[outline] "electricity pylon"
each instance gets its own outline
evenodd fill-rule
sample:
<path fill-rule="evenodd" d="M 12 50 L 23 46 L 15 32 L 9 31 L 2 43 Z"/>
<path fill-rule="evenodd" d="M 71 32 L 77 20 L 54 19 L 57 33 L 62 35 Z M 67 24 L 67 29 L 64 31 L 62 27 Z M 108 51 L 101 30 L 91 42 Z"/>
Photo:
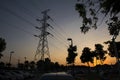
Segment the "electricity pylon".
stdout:
<path fill-rule="evenodd" d="M 49 10 L 50 9 L 46 10 L 42 12 L 43 16 L 43 19 L 42 20 L 36 19 L 38 21 L 41 23 L 42 23 L 42 27 L 37 27 L 36 25 L 36 29 L 39 29 L 41 31 L 40 35 L 34 35 L 34 36 L 39 38 L 39 42 L 38 45 L 35 56 L 35 60 L 36 60 L 38 56 L 39 60 L 45 60 L 45 58 L 49 58 L 50 60 L 50 56 L 48 44 L 47 36 L 50 35 L 50 34 L 48 31 L 47 33 L 47 29 L 49 26 L 52 28 L 52 26 L 50 26 L 50 24 L 47 23 L 47 20 L 51 18 L 47 15 L 47 13 Z M 52 35 L 53 34 L 51 34 L 51 35 Z"/>

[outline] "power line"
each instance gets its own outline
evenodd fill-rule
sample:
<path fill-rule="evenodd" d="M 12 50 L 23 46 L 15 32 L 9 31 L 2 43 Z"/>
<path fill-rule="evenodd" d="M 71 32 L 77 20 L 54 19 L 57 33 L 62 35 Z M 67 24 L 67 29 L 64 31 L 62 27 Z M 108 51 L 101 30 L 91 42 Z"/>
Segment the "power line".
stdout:
<path fill-rule="evenodd" d="M 15 16 L 29 24 L 33 26 L 35 26 L 33 23 L 27 20 L 21 16 L 20 16 L 14 12 L 7 8 L 0 5 L 0 8 L 4 10 L 5 11 L 6 11 L 11 14 Z"/>
<path fill-rule="evenodd" d="M 50 29 L 54 34 L 55 34 L 53 38 L 56 39 L 58 40 L 56 41 L 58 41 L 66 46 L 66 41 L 65 41 L 61 38 L 64 38 L 58 34 L 56 34 L 58 33 Z M 55 37 L 55 35 L 56 35 L 56 36 Z"/>
<path fill-rule="evenodd" d="M 33 5 L 33 6 L 36 10 L 37 8 L 40 13 L 42 12 L 40 12 L 41 10 L 35 2 L 34 1 L 36 0 L 33 1 L 29 4 Z M 38 1 L 39 1 L 40 0 L 38 0 Z M 29 0 L 29 2 L 30 2 L 30 1 Z"/>
<path fill-rule="evenodd" d="M 64 29 L 55 22 L 55 20 L 52 20 L 56 26 L 58 26 L 59 29 L 66 35 L 62 37 L 66 37 L 66 40 L 68 37 L 71 37 L 70 34 L 66 33 L 66 31 L 64 31 Z M 75 43 L 78 43 L 79 42 L 74 40 Z M 67 36 L 67 37 L 66 36 Z M 66 41 L 65 41 L 66 42 Z"/>
<path fill-rule="evenodd" d="M 20 16 L 15 13 L 7 8 L 3 7 L 2 8 L 6 11 L 19 18 L 32 25 L 33 26 L 35 25 L 32 23 Z M 26 31 L 25 31 L 25 32 L 29 33 Z M 23 29 L 23 31 L 24 31 L 24 30 Z M 61 36 L 61 38 L 62 38 L 62 37 Z"/>
<path fill-rule="evenodd" d="M 62 34 L 58 32 L 60 35 L 64 37 Z M 21 6 L 22 8 L 27 9 L 25 8 Z M 26 12 L 25 11 L 25 13 L 26 13 Z M 18 17 L 18 16 L 17 15 L 17 17 Z M 28 22 L 28 21 L 27 20 L 27 22 Z M 61 38 L 62 38 L 62 37 L 61 36 Z"/>
<path fill-rule="evenodd" d="M 34 34 L 30 32 L 25 30 L 25 29 L 18 27 L 16 25 L 6 22 L 8 21 L 2 20 L 1 19 L 2 22 L 7 24 L 9 26 L 18 30 L 26 33 L 31 36 L 32 35 Z"/>
<path fill-rule="evenodd" d="M 62 50 L 62 51 L 64 50 L 60 47 L 51 42 L 48 43 L 51 45 L 52 45 L 53 48 L 57 48 L 54 50 L 59 49 L 57 50 Z M 50 48 L 51 48 L 52 47 L 50 47 Z"/>
<path fill-rule="evenodd" d="M 58 33 L 61 35 L 66 38 L 67 35 L 67 37 L 70 36 L 67 32 L 66 34 L 66 30 L 65 32 L 64 29 L 59 25 L 55 22 L 56 21 L 52 19 L 51 21 L 58 27 L 56 28 L 60 28 L 58 29 L 62 31 L 61 32 L 65 33 L 64 34 Z"/>
<path fill-rule="evenodd" d="M 57 27 L 57 29 L 58 27 L 60 31 L 61 29 L 61 33 L 59 33 L 58 29 L 57 31 L 54 32 L 57 32 L 59 36 L 60 35 L 61 37 L 59 38 L 66 38 L 66 39 L 71 36 L 69 35 L 71 34 L 66 33 L 63 28 L 56 23 L 55 20 L 54 21 L 51 17 L 52 20 L 51 20 Z M 79 43 L 75 41 L 73 41 L 76 43 Z M 65 34 L 60 34 L 62 33 L 63 33 Z M 66 40 L 65 41 L 66 44 Z"/>
<path fill-rule="evenodd" d="M 60 31 L 55 31 L 54 29 L 52 30 L 50 29 L 56 36 L 57 37 L 64 41 L 64 39 L 66 39 L 67 38 L 63 36 L 58 32 Z M 65 40 L 65 41 L 66 41 L 67 40 Z"/>
<path fill-rule="evenodd" d="M 22 11 L 28 15 L 34 17 L 39 17 L 35 15 L 33 15 L 33 12 L 25 7 L 20 3 L 17 2 L 17 0 L 12 1 L 17 3 L 14 4 L 18 4 L 15 6 L 19 6 L 17 7 L 21 8 Z M 27 11 L 28 11 L 28 12 L 27 13 Z"/>
<path fill-rule="evenodd" d="M 54 39 L 57 39 L 58 41 L 66 46 L 66 41 L 67 37 L 63 36 L 58 30 L 56 32 L 55 28 L 53 29 L 48 29 L 54 33 Z M 55 35 L 56 35 L 56 36 L 55 37 Z"/>

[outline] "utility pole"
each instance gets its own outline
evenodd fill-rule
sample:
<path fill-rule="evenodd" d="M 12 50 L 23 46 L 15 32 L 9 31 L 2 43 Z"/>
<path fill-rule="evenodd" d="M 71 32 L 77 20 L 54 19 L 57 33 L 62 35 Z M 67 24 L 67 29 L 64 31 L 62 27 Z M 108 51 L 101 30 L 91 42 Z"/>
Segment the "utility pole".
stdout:
<path fill-rule="evenodd" d="M 36 26 L 35 28 L 41 31 L 40 35 L 34 35 L 34 36 L 39 38 L 39 42 L 38 45 L 35 56 L 35 60 L 38 58 L 36 57 L 40 57 L 39 60 L 43 60 L 44 62 L 45 58 L 49 58 L 50 60 L 50 55 L 49 50 L 47 36 L 49 35 L 53 35 L 51 34 L 47 31 L 48 26 L 49 27 L 53 28 L 54 27 L 50 26 L 51 25 L 47 23 L 47 20 L 51 18 L 47 15 L 47 14 L 49 10 L 50 9 L 46 10 L 42 12 L 43 16 L 43 19 L 42 20 L 36 19 L 38 21 L 41 23 L 42 23 L 42 27 L 38 27 Z"/>

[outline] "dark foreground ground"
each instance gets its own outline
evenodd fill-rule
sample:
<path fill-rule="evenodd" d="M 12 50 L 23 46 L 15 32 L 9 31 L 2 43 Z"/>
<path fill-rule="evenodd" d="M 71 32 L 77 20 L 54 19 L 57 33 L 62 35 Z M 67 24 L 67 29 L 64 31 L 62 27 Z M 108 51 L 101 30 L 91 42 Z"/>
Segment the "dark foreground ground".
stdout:
<path fill-rule="evenodd" d="M 88 73 L 80 73 L 74 74 L 74 76 L 75 80 L 120 80 L 120 74 L 116 72 L 104 72 L 106 73 L 100 72 L 101 73 L 94 72 L 90 72 Z M 21 76 L 20 75 L 16 75 L 17 77 L 17 78 L 14 76 L 13 77 L 12 74 L 9 76 L 6 77 L 12 77 L 10 78 L 12 79 L 3 78 L 5 79 L 0 79 L 1 80 L 40 80 L 40 78 L 42 74 L 40 73 L 31 73 L 33 74 L 29 73 L 31 74 L 26 74 L 25 77 L 27 78 L 21 78 Z M 6 76 L 7 75 L 4 76 L 5 78 Z M 16 74 L 13 74 L 14 75 Z"/>
<path fill-rule="evenodd" d="M 101 72 L 101 74 L 94 72 L 89 72 L 91 73 L 83 74 L 78 74 L 74 75 L 75 80 L 120 80 L 120 74 L 114 73 L 108 73 L 102 74 Z M 40 76 L 43 74 L 37 74 L 35 77 L 27 79 L 28 80 L 40 80 Z"/>

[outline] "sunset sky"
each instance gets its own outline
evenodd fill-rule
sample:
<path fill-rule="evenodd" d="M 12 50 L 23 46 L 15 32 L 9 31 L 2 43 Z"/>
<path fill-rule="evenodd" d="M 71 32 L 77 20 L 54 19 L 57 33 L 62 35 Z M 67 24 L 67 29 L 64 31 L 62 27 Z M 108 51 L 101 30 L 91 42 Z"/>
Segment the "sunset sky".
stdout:
<path fill-rule="evenodd" d="M 32 61 L 30 60 L 34 60 L 34 58 L 38 43 L 39 39 L 39 38 L 34 37 L 33 35 L 37 35 L 40 34 L 40 31 L 34 28 L 36 27 L 33 26 L 41 26 L 40 22 L 36 21 L 36 19 L 42 19 L 43 14 L 42 16 L 41 12 L 47 9 L 51 9 L 50 10 L 48 13 L 48 15 L 54 20 L 48 20 L 48 23 L 54 28 L 53 30 L 49 29 L 48 30 L 50 33 L 54 35 L 54 37 L 50 36 L 48 36 L 48 40 L 51 59 L 54 62 L 58 62 L 61 64 L 66 64 L 66 58 L 68 54 L 67 52 L 67 48 L 68 48 L 70 43 L 67 40 L 67 38 L 72 38 L 73 40 L 73 44 L 76 45 L 77 45 L 78 51 L 77 49 L 78 55 L 75 63 L 78 65 L 83 65 L 80 60 L 79 58 L 84 47 L 90 47 L 92 51 L 93 49 L 94 51 L 94 45 L 98 43 L 100 43 L 104 45 L 104 49 L 107 50 L 107 45 L 103 44 L 103 42 L 110 40 L 112 36 L 109 35 L 107 28 L 107 26 L 103 20 L 103 22 L 99 21 L 97 30 L 91 29 L 88 33 L 84 34 L 80 32 L 80 28 L 82 24 L 82 20 L 79 16 L 79 15 L 75 9 L 75 5 L 77 1 L 78 0 L 0 0 L 0 37 L 4 38 L 6 40 L 7 44 L 6 49 L 3 53 L 4 56 L 1 60 L 8 62 L 9 58 L 9 55 L 11 51 L 15 51 L 14 52 L 12 56 L 12 63 L 17 63 L 17 62 L 19 58 L 22 63 L 24 61 L 24 57 L 27 57 L 27 60 Z M 108 63 L 110 64 L 115 62 L 115 58 L 110 58 L 108 55 L 108 57 L 104 63 Z M 118 36 L 117 41 L 119 41 L 120 40 L 120 36 Z"/>

